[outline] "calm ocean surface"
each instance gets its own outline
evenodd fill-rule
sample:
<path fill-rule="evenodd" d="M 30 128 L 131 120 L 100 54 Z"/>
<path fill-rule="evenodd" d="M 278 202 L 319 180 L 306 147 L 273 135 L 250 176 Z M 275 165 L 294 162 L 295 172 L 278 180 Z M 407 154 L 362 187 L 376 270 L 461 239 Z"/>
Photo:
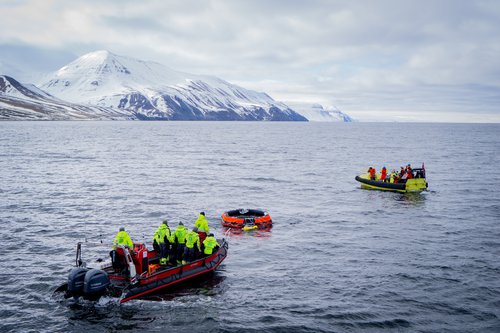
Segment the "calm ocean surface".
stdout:
<path fill-rule="evenodd" d="M 460 332 L 500 332 L 500 125 L 358 123 L 163 122 L 0 122 L 0 237 L 2 248 L 0 259 L 0 332 L 7 332 Z M 180 221 L 192 225 L 199 211 L 205 211 L 212 229 L 221 237 L 220 213 L 241 207 L 267 209 L 275 221 L 271 232 L 229 235 L 229 255 L 212 279 L 165 294 L 155 300 L 134 301 L 119 305 L 112 299 L 103 299 L 96 305 L 71 306 L 52 292 L 65 280 L 74 260 L 76 242 L 86 237 L 100 235 L 110 242 L 120 226 L 125 226 L 134 240 L 151 243 L 152 235 L 163 218 L 168 218 L 172 227 Z M 430 191 L 411 195 L 362 190 L 353 178 L 370 166 L 394 168 L 410 163 L 418 167 L 425 161 Z"/>

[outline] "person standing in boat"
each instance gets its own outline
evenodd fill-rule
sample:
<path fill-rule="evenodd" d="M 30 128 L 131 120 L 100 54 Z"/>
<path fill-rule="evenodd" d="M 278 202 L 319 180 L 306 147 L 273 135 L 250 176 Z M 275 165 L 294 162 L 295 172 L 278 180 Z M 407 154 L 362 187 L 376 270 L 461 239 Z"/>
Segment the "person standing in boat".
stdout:
<path fill-rule="evenodd" d="M 203 245 L 203 242 L 207 236 L 209 232 L 209 228 L 207 218 L 206 220 L 205 212 L 200 212 L 199 216 L 195 222 L 195 226 L 198 230 L 198 234 L 200 239 L 200 241 Z"/>
<path fill-rule="evenodd" d="M 124 227 L 120 227 L 119 231 L 116 236 L 113 242 L 113 249 L 116 250 L 117 246 L 121 245 L 124 246 L 128 247 L 129 249 L 133 249 L 134 246 L 132 241 L 131 238 L 127 232 L 126 232 Z"/>
<path fill-rule="evenodd" d="M 201 250 L 200 243 L 200 239 L 198 233 L 198 228 L 195 227 L 186 234 L 184 256 L 182 262 L 182 264 L 187 264 L 185 263 L 190 262 L 196 259 L 198 252 L 199 254 Z"/>
<path fill-rule="evenodd" d="M 402 165 L 400 168 L 399 179 L 403 179 L 403 177 L 405 174 L 406 172 L 404 167 L 403 169 Z"/>
<path fill-rule="evenodd" d="M 168 263 L 170 251 L 171 235 L 167 220 L 164 220 L 158 228 L 154 234 L 153 241 L 153 247 L 158 255 L 160 256 L 160 265 L 165 265 Z"/>
<path fill-rule="evenodd" d="M 213 252 L 215 250 L 220 246 L 215 237 L 213 233 L 210 233 L 203 243 L 204 247 L 204 252 L 205 256 L 210 256 Z"/>
<path fill-rule="evenodd" d="M 113 242 L 113 248 L 110 254 L 112 260 L 112 264 L 115 269 L 122 269 L 125 265 L 123 261 L 124 257 L 123 249 L 117 247 L 123 246 L 131 252 L 134 246 L 130 236 L 126 231 L 124 227 L 120 227 L 118 232 Z"/>
<path fill-rule="evenodd" d="M 406 178 L 408 179 L 412 179 L 414 178 L 413 173 L 413 171 L 409 165 L 408 164 L 406 171 Z"/>
<path fill-rule="evenodd" d="M 187 232 L 187 229 L 182 222 L 179 222 L 179 224 L 174 233 L 174 237 L 173 238 L 176 248 L 175 252 L 177 264 L 181 264 L 182 263 L 185 246 L 185 240 Z"/>
<path fill-rule="evenodd" d="M 371 180 L 376 180 L 376 169 L 372 167 L 369 167 L 368 172 Z"/>
<path fill-rule="evenodd" d="M 380 180 L 384 182 L 387 182 L 387 170 L 385 166 L 381 169 L 381 173 Z"/>
<path fill-rule="evenodd" d="M 414 178 L 413 171 L 410 164 L 408 164 L 406 168 L 407 178 L 408 179 L 412 179 Z"/>
<path fill-rule="evenodd" d="M 401 167 L 402 172 L 401 170 L 402 175 L 400 174 L 401 175 L 400 178 L 400 183 L 406 183 L 406 182 L 408 178 L 408 173 L 407 168 L 405 168 Z"/>
<path fill-rule="evenodd" d="M 399 179 L 399 176 L 395 169 L 394 168 L 391 172 L 390 178 L 390 182 L 393 183 L 398 183 Z"/>

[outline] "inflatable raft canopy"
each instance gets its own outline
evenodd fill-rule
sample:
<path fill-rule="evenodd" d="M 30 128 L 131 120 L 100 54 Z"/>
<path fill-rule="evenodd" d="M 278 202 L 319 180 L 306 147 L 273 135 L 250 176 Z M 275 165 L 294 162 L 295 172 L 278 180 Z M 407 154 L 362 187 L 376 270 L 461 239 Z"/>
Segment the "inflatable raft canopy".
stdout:
<path fill-rule="evenodd" d="M 231 228 L 237 228 L 245 230 L 264 229 L 272 227 L 272 221 L 271 217 L 268 212 L 262 210 L 254 209 L 238 209 L 236 210 L 231 210 L 223 213 L 221 217 L 221 223 L 224 227 Z"/>

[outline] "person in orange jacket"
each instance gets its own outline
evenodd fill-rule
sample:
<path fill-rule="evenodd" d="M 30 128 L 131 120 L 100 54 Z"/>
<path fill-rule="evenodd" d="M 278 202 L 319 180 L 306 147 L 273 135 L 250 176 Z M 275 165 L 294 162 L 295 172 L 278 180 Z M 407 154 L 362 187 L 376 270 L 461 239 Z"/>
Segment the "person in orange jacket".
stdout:
<path fill-rule="evenodd" d="M 376 169 L 372 167 L 371 166 L 368 170 L 369 176 L 370 174 L 370 179 L 373 180 L 377 179 L 376 178 Z"/>

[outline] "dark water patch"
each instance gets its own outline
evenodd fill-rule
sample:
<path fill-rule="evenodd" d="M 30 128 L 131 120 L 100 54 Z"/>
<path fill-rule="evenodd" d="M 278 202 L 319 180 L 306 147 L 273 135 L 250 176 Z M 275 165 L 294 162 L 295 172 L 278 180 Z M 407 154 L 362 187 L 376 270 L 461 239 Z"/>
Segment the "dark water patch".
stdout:
<path fill-rule="evenodd" d="M 322 319 L 340 321 L 345 321 L 352 322 L 354 326 L 356 324 L 354 323 L 361 321 L 365 321 L 376 318 L 376 315 L 372 313 L 364 312 L 355 312 L 351 313 L 330 313 L 322 315 L 315 315 L 314 317 L 318 319 Z"/>
<path fill-rule="evenodd" d="M 247 181 L 251 181 L 249 182 L 256 181 L 254 182 L 273 183 L 288 183 L 289 181 L 287 180 L 279 179 L 271 177 L 257 177 L 253 178 L 245 177 L 243 177 L 238 179 L 246 182 Z"/>
<path fill-rule="evenodd" d="M 410 322 L 406 320 L 398 318 L 397 319 L 383 320 L 379 321 L 357 322 L 354 325 L 360 328 L 365 329 L 370 329 L 375 328 L 386 329 L 405 328 L 409 328 L 412 326 Z"/>

